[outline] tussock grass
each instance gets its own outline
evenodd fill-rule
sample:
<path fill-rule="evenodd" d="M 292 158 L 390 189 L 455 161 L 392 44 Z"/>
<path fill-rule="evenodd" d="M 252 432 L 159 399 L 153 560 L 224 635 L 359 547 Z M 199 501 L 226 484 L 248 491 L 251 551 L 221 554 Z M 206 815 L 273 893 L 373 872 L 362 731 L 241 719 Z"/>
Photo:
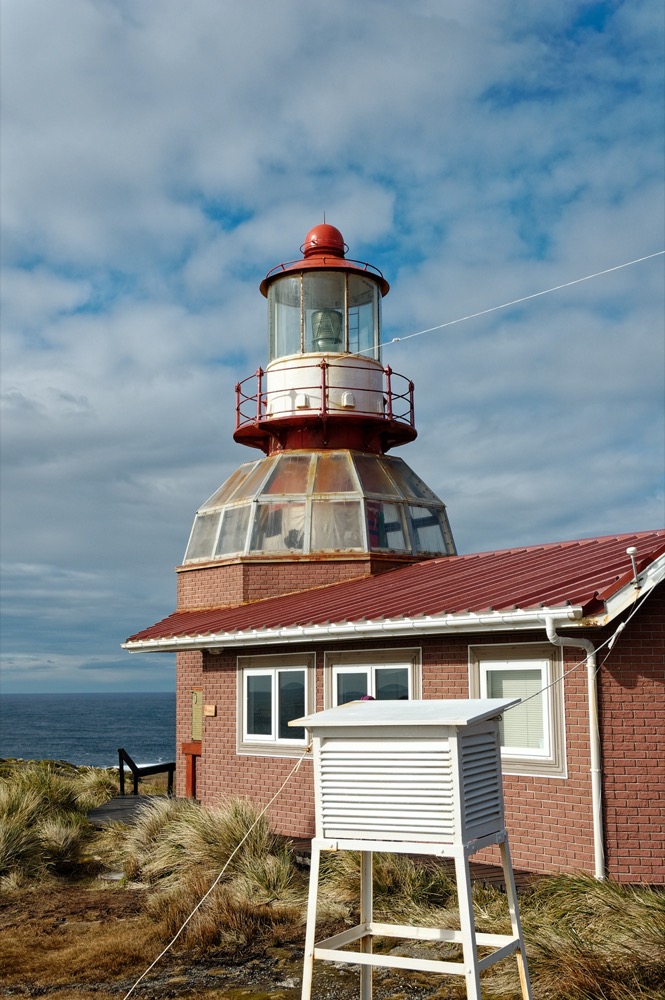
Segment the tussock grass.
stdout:
<path fill-rule="evenodd" d="M 441 866 L 414 861 L 406 854 L 376 853 L 373 857 L 374 908 L 380 918 L 404 917 L 429 919 L 433 911 L 445 908 L 454 897 L 456 883 Z M 322 855 L 321 867 L 323 892 L 354 907 L 360 898 L 360 856 L 358 852 L 341 851 Z"/>
<path fill-rule="evenodd" d="M 187 880 L 194 873 L 214 878 L 228 862 L 227 878 L 236 877 L 251 883 L 253 889 L 273 894 L 287 890 L 291 878 L 292 856 L 288 848 L 271 830 L 266 816 L 259 817 L 259 809 L 248 800 L 233 799 L 217 807 L 203 808 L 191 800 L 156 799 L 147 806 L 127 837 L 125 870 L 128 877 L 154 885 L 160 883 L 174 885 Z"/>
<path fill-rule="evenodd" d="M 190 800 L 155 800 L 144 810 L 135 826 L 128 832 L 125 848 L 125 874 L 132 880 L 142 882 L 151 888 L 148 906 L 149 913 L 162 923 L 169 937 L 176 933 L 225 867 L 223 878 L 188 924 L 182 938 L 187 947 L 197 952 L 213 946 L 234 954 L 261 937 L 274 943 L 293 936 L 294 928 L 304 925 L 307 878 L 298 868 L 290 846 L 271 831 L 268 820 L 250 800 L 233 798 L 217 807 L 205 808 Z"/>
<path fill-rule="evenodd" d="M 110 772 L 101 769 L 78 768 L 63 762 L 1 761 L 0 766 L 0 885 L 6 889 L 15 888 L 30 880 L 70 873 L 72 867 L 81 863 L 93 832 L 85 816 L 91 808 L 109 799 L 117 787 Z"/>
<path fill-rule="evenodd" d="M 556 876 L 540 880 L 522 903 L 522 916 L 534 982 L 542 1000 L 661 1000 L 665 994 L 665 893 L 645 886 L 625 886 L 612 881 L 599 881 L 587 875 Z M 497 974 L 497 996 L 509 998 Z"/>
<path fill-rule="evenodd" d="M 198 957 L 212 950 L 237 959 L 250 948 L 256 948 L 260 943 L 274 945 L 296 941 L 301 937 L 304 920 L 302 901 L 251 898 L 243 884 L 232 880 L 218 886 L 190 920 L 178 946 Z M 176 885 L 166 886 L 161 891 L 150 893 L 146 909 L 154 919 L 160 922 L 168 938 L 173 938 L 210 888 L 211 882 L 198 874 L 193 875 Z"/>

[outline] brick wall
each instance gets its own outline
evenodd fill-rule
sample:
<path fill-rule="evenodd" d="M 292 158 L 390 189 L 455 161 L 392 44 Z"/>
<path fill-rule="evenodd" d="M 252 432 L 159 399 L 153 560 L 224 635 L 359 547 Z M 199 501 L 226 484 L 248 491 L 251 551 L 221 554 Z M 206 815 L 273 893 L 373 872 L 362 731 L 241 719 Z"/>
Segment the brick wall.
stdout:
<path fill-rule="evenodd" d="M 642 881 L 665 883 L 665 589 L 662 584 L 646 601 L 643 607 L 622 632 L 599 674 L 599 687 L 604 780 L 604 806 L 608 867 L 612 876 L 623 881 Z"/>
<path fill-rule="evenodd" d="M 356 559 L 317 560 L 245 561 L 223 564 L 179 567 L 177 573 L 178 594 L 177 604 L 178 610 L 228 606 L 303 590 L 387 571 L 414 560 L 396 560 L 378 556 L 364 556 Z"/>

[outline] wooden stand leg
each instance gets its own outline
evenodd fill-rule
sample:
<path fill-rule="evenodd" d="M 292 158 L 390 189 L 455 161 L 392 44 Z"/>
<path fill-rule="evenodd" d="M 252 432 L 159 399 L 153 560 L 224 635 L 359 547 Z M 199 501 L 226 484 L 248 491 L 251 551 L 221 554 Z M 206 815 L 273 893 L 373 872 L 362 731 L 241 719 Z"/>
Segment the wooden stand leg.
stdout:
<path fill-rule="evenodd" d="M 373 876 L 372 853 L 364 850 L 361 854 L 360 891 L 360 924 L 365 926 L 369 932 L 373 916 Z M 360 1000 L 372 1000 L 372 966 L 361 966 L 360 977 Z M 360 944 L 360 951 L 367 953 L 372 953 L 372 942 L 371 933 L 361 939 Z"/>
<path fill-rule="evenodd" d="M 304 952 L 303 974 L 301 1000 L 311 1000 L 316 926 L 316 919 L 320 862 L 320 848 L 312 841 L 311 854 L 310 879 L 309 885 L 307 919 Z"/>
<path fill-rule="evenodd" d="M 463 956 L 467 995 L 467 1000 L 481 1000 L 480 983 L 477 965 L 477 946 L 469 861 L 466 855 L 457 855 L 455 861 L 459 912 L 462 937 Z"/>
<path fill-rule="evenodd" d="M 532 995 L 525 948 L 513 871 L 507 836 L 504 841 L 500 844 L 501 858 L 513 934 L 519 941 L 519 948 L 516 954 L 517 962 L 523 1000 L 532 1000 Z"/>

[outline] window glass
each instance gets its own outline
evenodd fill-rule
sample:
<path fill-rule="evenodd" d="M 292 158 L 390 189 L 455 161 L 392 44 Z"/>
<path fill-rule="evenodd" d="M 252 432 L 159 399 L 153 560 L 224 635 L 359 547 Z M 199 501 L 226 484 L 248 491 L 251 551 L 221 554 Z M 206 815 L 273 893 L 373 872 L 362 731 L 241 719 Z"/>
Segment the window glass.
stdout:
<path fill-rule="evenodd" d="M 503 769 L 505 773 L 541 775 L 557 778 L 566 777 L 566 752 L 562 652 L 548 644 L 525 643 L 470 646 L 470 696 L 521 699 L 520 703 L 504 712 L 500 725 Z"/>
<path fill-rule="evenodd" d="M 505 698 L 518 697 L 522 699 L 521 703 L 504 713 L 500 726 L 501 744 L 510 754 L 537 751 L 549 752 L 547 741 L 544 688 L 546 682 L 544 669 L 495 668 L 488 665 L 486 669 L 486 686 L 487 696 L 493 698 Z"/>
<path fill-rule="evenodd" d="M 400 505 L 375 501 L 366 501 L 369 546 L 370 550 L 378 550 L 407 551 L 409 547 L 402 519 L 402 509 Z"/>
<path fill-rule="evenodd" d="M 300 276 L 288 276 L 276 280 L 270 285 L 268 294 L 269 302 L 270 360 L 302 352 L 301 350 Z"/>
<path fill-rule="evenodd" d="M 281 456 L 263 491 L 266 494 L 305 494 L 307 486 L 308 473 L 311 460 L 311 455 L 297 455 L 295 456 Z"/>
<path fill-rule="evenodd" d="M 220 511 L 208 514 L 202 513 L 196 516 L 191 536 L 185 557 L 185 562 L 197 559 L 212 558 L 212 553 L 220 517 Z"/>
<path fill-rule="evenodd" d="M 438 497 L 434 493 L 410 468 L 405 462 L 398 458 L 388 458 L 390 474 L 394 477 L 401 491 L 405 498 L 413 498 L 417 500 L 424 500 L 428 501 L 439 502 Z"/>
<path fill-rule="evenodd" d="M 442 553 L 446 551 L 445 542 L 438 511 L 424 507 L 408 506 L 409 513 L 413 534 L 416 552 L 423 552 Z"/>
<path fill-rule="evenodd" d="M 360 276 L 354 275 L 348 275 L 348 350 L 352 353 L 361 353 L 367 357 L 378 358 L 378 343 L 379 339 L 378 310 L 379 290 L 376 283 Z"/>
<path fill-rule="evenodd" d="M 216 508 L 227 502 L 240 487 L 259 463 L 255 462 L 244 464 L 233 473 L 210 499 L 206 503 L 203 509 L 212 508 Z"/>
<path fill-rule="evenodd" d="M 368 694 L 368 673 L 365 669 L 361 671 L 353 672 L 340 671 L 337 673 L 336 694 L 336 704 L 341 705 L 351 701 L 359 700 Z"/>
<path fill-rule="evenodd" d="M 268 474 L 274 465 L 276 459 L 268 458 L 257 462 L 252 470 L 245 480 L 238 487 L 233 495 L 234 500 L 253 498 Z"/>
<path fill-rule="evenodd" d="M 272 688 L 273 682 L 272 675 L 267 673 L 247 673 L 246 678 L 246 732 L 248 737 L 267 736 L 272 737 L 273 731 L 272 706 Z"/>
<path fill-rule="evenodd" d="M 354 462 L 365 494 L 376 494 L 383 496 L 399 497 L 399 492 L 385 470 L 381 459 L 375 456 L 365 455 L 354 455 Z"/>
<path fill-rule="evenodd" d="M 345 326 L 344 321 L 345 299 L 345 289 L 344 274 L 340 272 L 311 272 L 303 274 L 303 302 L 305 326 L 305 352 L 343 352 L 345 348 Z"/>
<path fill-rule="evenodd" d="M 244 506 L 227 508 L 223 513 L 223 519 L 215 554 L 219 556 L 225 554 L 243 552 L 245 548 L 251 505 L 242 505 Z"/>
<path fill-rule="evenodd" d="M 304 537 L 305 504 L 292 502 L 258 504 L 255 509 L 254 522 L 250 547 L 252 551 L 272 551 L 303 550 Z"/>
<path fill-rule="evenodd" d="M 279 739 L 305 739 L 305 730 L 301 727 L 289 727 L 288 722 L 294 719 L 301 718 L 305 713 L 305 670 L 278 670 L 278 706 L 277 710 Z"/>
<path fill-rule="evenodd" d="M 347 456 L 343 454 L 320 454 L 317 459 L 316 472 L 314 484 L 314 493 L 319 494 L 349 492 L 356 492 L 356 485 L 352 475 Z"/>
<path fill-rule="evenodd" d="M 358 650 L 326 653 L 324 672 L 324 706 L 330 707 L 369 696 L 377 700 L 402 700 L 421 697 L 421 657 L 419 648 L 407 647 L 396 649 Z"/>
<path fill-rule="evenodd" d="M 315 654 L 293 655 L 289 653 L 252 657 L 239 657 L 237 751 L 267 756 L 291 755 L 307 742 L 305 727 L 290 727 L 288 723 L 311 712 L 315 697 Z"/>
<path fill-rule="evenodd" d="M 360 517 L 360 504 L 356 501 L 342 501 L 330 502 L 321 500 L 312 502 L 311 551 L 361 549 L 363 545 Z"/>
<path fill-rule="evenodd" d="M 375 691 L 374 695 L 377 700 L 407 700 L 409 695 L 409 686 L 408 667 L 376 667 L 375 672 Z"/>

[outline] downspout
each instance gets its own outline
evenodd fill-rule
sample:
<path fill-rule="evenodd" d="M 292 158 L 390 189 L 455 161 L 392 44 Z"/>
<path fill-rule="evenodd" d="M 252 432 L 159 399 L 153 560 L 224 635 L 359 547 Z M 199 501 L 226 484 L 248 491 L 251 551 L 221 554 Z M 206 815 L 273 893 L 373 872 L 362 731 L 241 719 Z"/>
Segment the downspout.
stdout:
<path fill-rule="evenodd" d="M 584 638 L 561 637 L 557 634 L 555 620 L 547 616 L 546 623 L 546 630 L 549 641 L 558 646 L 578 647 L 586 651 L 587 680 L 589 709 L 592 809 L 595 877 L 600 880 L 606 879 L 603 819 L 602 812 L 602 781 L 601 754 L 596 675 L 596 651 L 592 642 Z"/>

